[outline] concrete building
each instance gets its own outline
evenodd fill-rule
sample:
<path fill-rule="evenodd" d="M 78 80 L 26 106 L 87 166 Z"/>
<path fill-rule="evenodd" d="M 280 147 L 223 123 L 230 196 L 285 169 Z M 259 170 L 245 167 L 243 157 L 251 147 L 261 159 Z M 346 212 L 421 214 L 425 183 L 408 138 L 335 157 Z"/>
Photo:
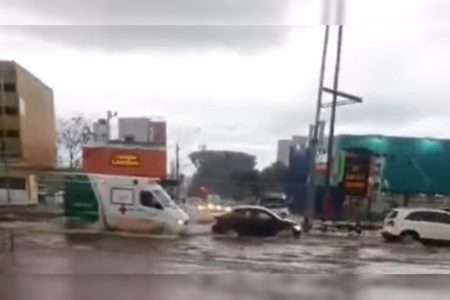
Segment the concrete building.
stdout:
<path fill-rule="evenodd" d="M 37 187 L 36 178 L 32 170 L 52 169 L 56 167 L 57 154 L 55 120 L 53 98 L 53 90 L 28 71 L 13 61 L 0 61 L 0 166 L 0 204 L 28 204 L 37 202 Z"/>
<path fill-rule="evenodd" d="M 145 143 L 151 144 L 157 146 L 166 146 L 166 122 L 160 120 L 148 118 L 119 118 L 119 140 L 130 142 Z"/>
<path fill-rule="evenodd" d="M 287 139 L 282 139 L 284 140 L 278 140 L 277 145 L 277 157 L 276 161 L 284 164 L 287 166 L 289 162 L 289 151 L 291 144 L 292 146 L 292 141 Z"/>
<path fill-rule="evenodd" d="M 110 139 L 109 134 L 109 127 L 106 119 L 99 119 L 98 121 L 93 124 L 94 141 L 97 145 L 98 144 L 104 145 L 108 143 Z"/>
<path fill-rule="evenodd" d="M 279 140 L 277 146 L 277 162 L 281 162 L 287 166 L 289 165 L 289 151 L 292 146 L 296 146 L 301 149 L 305 149 L 308 147 L 310 138 L 307 136 L 303 136 L 297 135 L 290 138 L 292 139 L 287 139 Z M 319 142 L 317 146 L 317 159 L 320 161 L 326 160 L 326 156 L 328 140 L 328 137 L 320 137 Z"/>
<path fill-rule="evenodd" d="M 292 146 L 297 146 L 303 149 L 307 147 L 308 143 L 308 137 L 306 136 L 294 136 L 290 139 L 287 139 L 279 140 L 277 146 L 277 162 L 281 162 L 287 166 L 289 165 L 289 156 L 290 150 Z"/>

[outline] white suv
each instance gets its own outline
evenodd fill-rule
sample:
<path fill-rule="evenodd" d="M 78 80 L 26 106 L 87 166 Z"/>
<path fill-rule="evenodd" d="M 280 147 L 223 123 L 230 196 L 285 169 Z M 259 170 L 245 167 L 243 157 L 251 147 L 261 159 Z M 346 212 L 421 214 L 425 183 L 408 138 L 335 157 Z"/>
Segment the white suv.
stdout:
<path fill-rule="evenodd" d="M 289 207 L 288 206 L 289 204 L 284 194 L 272 193 L 274 194 L 268 194 L 263 197 L 258 201 L 258 205 L 269 209 L 280 216 L 280 217 L 285 218 L 289 217 L 290 213 Z"/>
<path fill-rule="evenodd" d="M 382 234 L 383 238 L 387 241 L 405 240 L 407 239 L 417 240 L 423 242 L 431 241 L 450 242 L 450 213 L 446 211 L 437 209 L 416 209 L 398 208 L 400 209 L 395 209 L 388 213 L 385 219 Z"/>

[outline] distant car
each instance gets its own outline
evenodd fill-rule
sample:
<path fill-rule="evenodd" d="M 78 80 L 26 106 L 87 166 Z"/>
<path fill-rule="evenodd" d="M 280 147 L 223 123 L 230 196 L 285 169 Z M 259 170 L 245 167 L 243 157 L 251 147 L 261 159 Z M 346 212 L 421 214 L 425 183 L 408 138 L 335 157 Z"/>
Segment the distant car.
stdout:
<path fill-rule="evenodd" d="M 288 207 L 288 202 L 285 195 L 280 193 L 274 193 L 270 194 L 267 194 L 260 198 L 257 205 L 265 207 L 273 211 L 280 216 L 284 218 L 286 218 L 290 215 L 290 211 Z"/>
<path fill-rule="evenodd" d="M 206 201 L 200 198 L 188 198 L 184 207 L 185 210 L 191 218 L 193 222 L 200 223 L 210 223 L 214 221 L 214 217 L 223 213 L 231 211 L 231 207 L 223 204 Z"/>
<path fill-rule="evenodd" d="M 397 241 L 412 240 L 424 242 L 450 242 L 450 213 L 444 210 L 436 209 L 429 209 L 425 208 L 421 209 L 415 209 L 400 208 L 390 211 L 386 216 L 382 232 L 383 238 L 387 241 Z"/>
<path fill-rule="evenodd" d="M 297 238 L 300 237 L 302 231 L 301 226 L 291 220 L 279 216 L 270 210 L 266 208 L 258 206 L 237 206 L 230 212 L 216 217 L 216 221 L 212 228 L 212 232 L 215 234 L 235 234 L 239 236 L 252 236 L 263 237 L 274 236 L 283 233 L 287 233 Z"/>

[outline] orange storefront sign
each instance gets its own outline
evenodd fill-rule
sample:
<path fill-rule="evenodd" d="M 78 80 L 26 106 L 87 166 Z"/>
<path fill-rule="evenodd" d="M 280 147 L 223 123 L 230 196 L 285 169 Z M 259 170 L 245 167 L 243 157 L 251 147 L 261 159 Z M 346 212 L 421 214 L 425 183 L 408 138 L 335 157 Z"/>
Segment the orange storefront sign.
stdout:
<path fill-rule="evenodd" d="M 167 155 L 165 149 L 125 149 L 117 147 L 87 147 L 83 149 L 83 160 L 82 164 L 84 172 L 112 175 L 135 176 L 158 178 L 163 178 L 167 177 Z"/>
<path fill-rule="evenodd" d="M 139 156 L 134 154 L 114 154 L 111 160 L 111 164 L 115 166 L 132 167 L 139 167 L 140 163 Z"/>

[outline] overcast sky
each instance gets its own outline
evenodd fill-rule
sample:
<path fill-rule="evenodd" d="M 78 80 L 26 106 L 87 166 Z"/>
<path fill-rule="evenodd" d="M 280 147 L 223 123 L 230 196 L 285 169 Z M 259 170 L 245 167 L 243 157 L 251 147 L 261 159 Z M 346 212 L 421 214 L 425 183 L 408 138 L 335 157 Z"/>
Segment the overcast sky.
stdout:
<path fill-rule="evenodd" d="M 286 138 L 294 134 L 307 134 L 307 126 L 312 121 L 317 90 L 323 32 L 323 3 L 318 0 L 93 0 L 65 1 L 61 0 L 0 0 L 0 44 L 0 59 L 14 59 L 54 89 L 57 116 L 64 117 L 82 113 L 91 117 L 100 117 L 109 109 L 115 110 L 122 116 L 162 116 L 169 122 L 171 146 L 179 136 L 184 155 L 200 144 L 205 144 L 211 149 L 227 149 L 244 151 L 256 155 L 261 167 L 275 160 L 277 139 Z M 364 97 L 364 104 L 339 108 L 337 119 L 337 133 L 373 133 L 414 136 L 449 137 L 450 119 L 450 85 L 446 84 L 450 76 L 450 28 L 447 20 L 450 3 L 444 0 L 346 0 L 340 89 Z M 331 87 L 335 46 L 329 48 L 326 85 Z M 330 44 L 335 45 L 335 27 Z M 327 119 L 329 112 L 325 111 L 322 119 Z"/>

